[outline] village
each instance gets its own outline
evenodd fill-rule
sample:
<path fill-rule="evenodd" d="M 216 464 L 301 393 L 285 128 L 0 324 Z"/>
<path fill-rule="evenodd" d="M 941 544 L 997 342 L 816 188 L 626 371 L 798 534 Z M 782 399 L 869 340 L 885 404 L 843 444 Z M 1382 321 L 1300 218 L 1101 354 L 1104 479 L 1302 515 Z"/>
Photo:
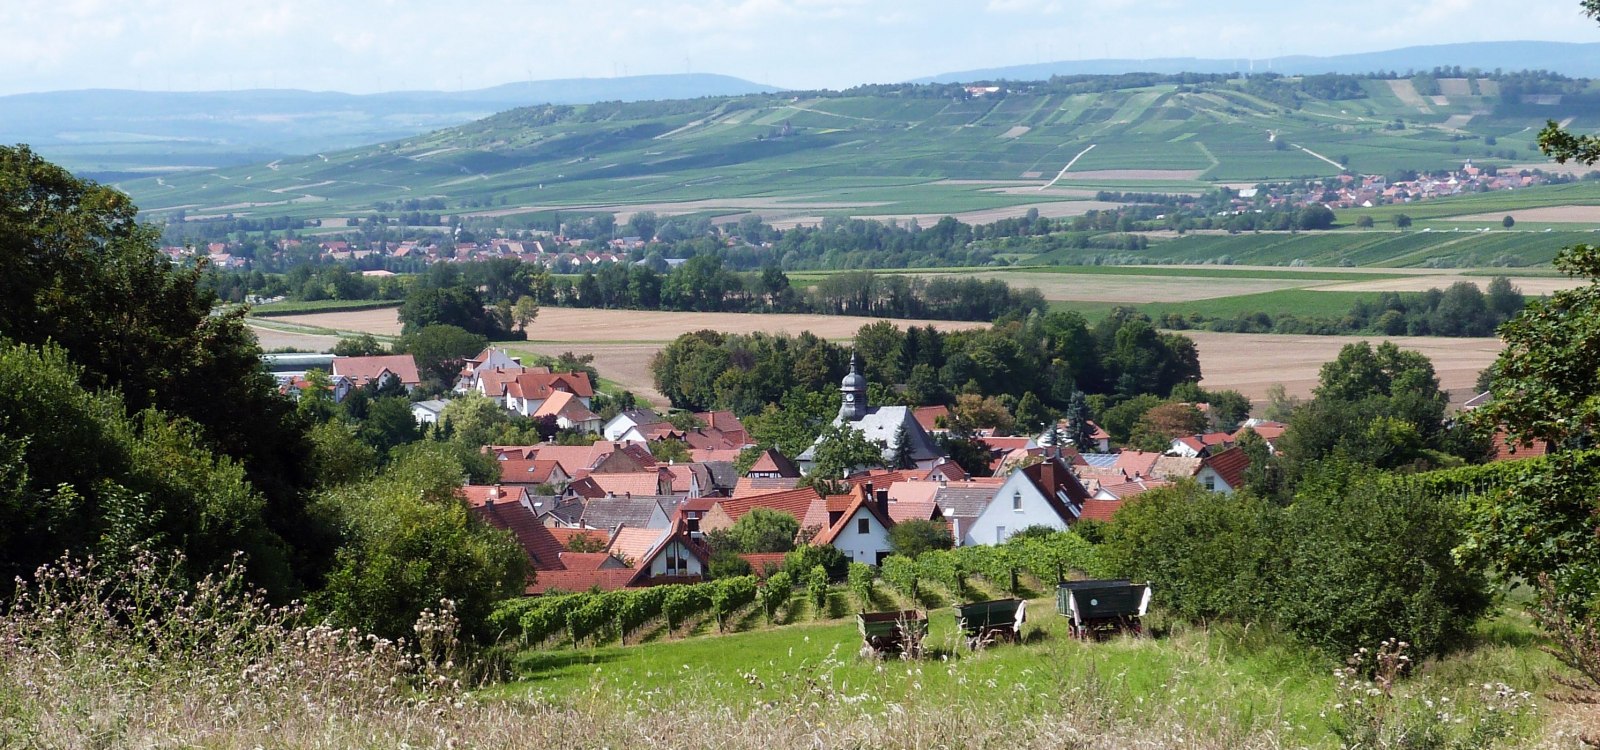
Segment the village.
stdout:
<path fill-rule="evenodd" d="M 499 482 L 460 487 L 459 494 L 479 520 L 514 534 L 535 574 L 526 594 L 615 590 L 700 582 L 710 578 L 711 536 L 759 509 L 784 514 L 799 524 L 793 545 L 832 546 L 848 561 L 878 566 L 895 551 L 889 534 L 898 523 L 927 522 L 946 530 L 953 546 L 1000 545 L 1024 529 L 1063 531 L 1088 523 L 1111 523 L 1123 504 L 1142 493 L 1190 480 L 1208 492 L 1230 494 L 1243 487 L 1251 459 L 1240 443 L 1250 434 L 1274 453 L 1288 425 L 1252 417 L 1231 430 L 1176 436 L 1162 453 L 1112 446 L 1108 433 L 1090 421 L 1081 433 L 1065 419 L 1038 435 L 1001 435 L 986 429 L 977 436 L 989 454 L 990 476 L 974 476 L 940 452 L 938 437 L 947 434 L 954 415 L 948 406 L 879 406 L 868 403 L 868 386 L 858 355 L 839 387 L 842 405 L 834 424 L 856 431 L 882 450 L 882 462 L 856 466 L 838 478 L 812 476 L 817 445 L 792 458 L 770 447 L 760 451 L 733 412 L 716 411 L 668 416 L 647 408 L 626 409 L 607 420 L 590 410 L 596 391 L 586 371 L 554 372 L 548 367 L 526 367 L 504 349 L 491 347 L 465 360 L 450 395 L 482 397 L 520 417 L 545 421 L 578 441 L 480 447 L 499 462 Z M 337 357 L 329 355 L 268 355 L 280 367 L 328 367 L 326 378 L 309 377 L 306 371 L 279 372 L 280 390 L 297 399 L 306 389 L 326 388 L 337 402 L 362 387 L 411 391 L 422 382 L 412 355 Z M 763 577 L 783 566 L 784 549 L 739 553 L 751 573 Z M 411 414 L 422 428 L 437 428 L 449 399 L 414 401 Z M 1543 456 L 1543 444 L 1515 451 L 1502 435 L 1497 438 L 1495 461 Z M 651 450 L 667 440 L 688 447 L 688 461 L 658 460 Z M 1087 435 L 1085 445 L 1074 444 L 1071 434 Z"/>

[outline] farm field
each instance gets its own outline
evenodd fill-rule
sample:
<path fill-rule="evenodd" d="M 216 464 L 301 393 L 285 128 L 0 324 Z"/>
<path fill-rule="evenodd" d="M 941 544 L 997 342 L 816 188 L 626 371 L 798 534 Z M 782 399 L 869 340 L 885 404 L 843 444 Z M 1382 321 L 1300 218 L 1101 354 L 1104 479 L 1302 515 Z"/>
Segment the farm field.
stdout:
<path fill-rule="evenodd" d="M 1288 395 L 1308 398 L 1316 385 L 1321 366 L 1334 358 L 1343 345 L 1363 341 L 1376 345 L 1390 340 L 1402 348 L 1419 351 L 1433 362 L 1442 389 L 1449 390 L 1452 405 L 1459 405 L 1476 394 L 1475 385 L 1479 373 L 1494 361 L 1504 343 L 1493 338 L 1381 337 L 1217 333 L 1206 331 L 1182 331 L 1184 335 L 1194 340 L 1199 353 L 1203 376 L 1202 384 L 1209 388 L 1238 390 L 1258 404 L 1263 402 L 1271 385 L 1282 383 Z"/>
<path fill-rule="evenodd" d="M 1334 176 L 1340 169 L 1323 158 L 1339 157 L 1359 172 L 1458 168 L 1466 158 L 1484 166 L 1511 166 L 1534 152 L 1533 135 L 1549 113 L 1473 114 L 1496 103 L 1480 96 L 1455 97 L 1423 114 L 1385 86 L 1366 87 L 1366 96 L 1338 101 L 1304 100 L 1298 112 L 1245 92 L 1242 80 L 1197 87 L 1164 84 L 1072 95 L 1020 87 L 1003 97 L 954 99 L 844 92 L 793 101 L 789 94 L 514 109 L 468 124 L 379 144 L 249 166 L 121 182 L 155 218 L 183 209 L 190 217 L 227 214 L 252 219 L 282 216 L 309 218 L 370 216 L 376 202 L 439 197 L 448 213 L 520 215 L 543 211 L 607 210 L 623 216 L 634 211 L 756 213 L 773 222 L 833 216 L 963 216 L 980 221 L 1020 214 L 1035 205 L 1043 215 L 1065 215 L 1089 209 L 1093 191 L 1105 190 L 1190 192 L 1221 184 Z M 1560 205 L 1596 202 L 1594 185 L 1580 185 Z M 1499 195 L 1472 211 L 1464 205 L 1440 210 L 1462 215 L 1502 209 Z M 1385 129 L 1396 116 L 1405 118 L 1405 130 Z M 1482 142 L 1493 134 L 1499 149 Z"/>
<path fill-rule="evenodd" d="M 1195 265 L 1210 262 L 1228 266 L 1289 266 L 1293 264 L 1327 268 L 1372 267 L 1396 270 L 1434 266 L 1456 268 L 1499 266 L 1510 260 L 1525 266 L 1547 266 L 1564 246 L 1595 242 L 1600 236 L 1591 231 L 1555 230 L 1551 231 L 1505 230 L 1497 225 L 1489 231 L 1455 227 L 1421 227 L 1405 232 L 1384 229 L 1294 233 L 1282 232 L 1190 234 L 1151 241 L 1148 247 L 1134 252 L 1112 251 L 1100 248 L 1063 248 L 1028 258 L 1028 263 L 1090 264 L 1121 255 L 1135 255 L 1147 261 L 1170 265 Z"/>
<path fill-rule="evenodd" d="M 666 400 L 655 390 L 649 368 L 650 359 L 665 344 L 681 333 L 708 328 L 725 332 L 786 331 L 793 334 L 807 330 L 829 339 L 850 339 L 859 327 L 876 319 L 839 316 L 714 313 L 677 313 L 545 308 L 534 325 L 531 341 L 507 343 L 511 349 L 550 356 L 569 351 L 596 356 L 594 364 L 607 380 L 660 406 Z M 1500 340 L 1420 337 L 1373 337 L 1219 333 L 1204 331 L 1184 331 L 1197 344 L 1206 387 L 1238 390 L 1257 402 L 1263 401 L 1271 385 L 1281 382 L 1290 395 L 1309 396 L 1322 364 L 1333 359 L 1341 347 L 1351 342 L 1393 340 L 1402 347 L 1420 351 L 1432 359 L 1443 386 L 1457 404 L 1471 397 L 1478 373 L 1492 362 L 1502 346 Z M 266 347 L 297 345 L 273 341 L 326 341 L 311 348 L 324 349 L 336 339 L 326 331 L 357 331 L 397 336 L 400 326 L 392 310 L 367 310 L 274 318 L 272 322 L 315 327 L 306 332 L 323 336 L 304 339 L 305 333 L 259 332 Z M 894 320 L 898 326 L 931 324 L 948 331 L 983 327 L 981 323 Z M 1332 299 L 1344 294 L 1324 293 Z"/>

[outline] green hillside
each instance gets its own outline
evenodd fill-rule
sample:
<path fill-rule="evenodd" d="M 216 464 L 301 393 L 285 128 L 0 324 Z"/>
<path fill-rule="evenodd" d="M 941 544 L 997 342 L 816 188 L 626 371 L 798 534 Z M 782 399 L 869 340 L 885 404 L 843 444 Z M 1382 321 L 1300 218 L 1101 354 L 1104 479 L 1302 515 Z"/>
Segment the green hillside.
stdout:
<path fill-rule="evenodd" d="M 1360 172 L 1456 168 L 1468 157 L 1485 166 L 1541 161 L 1532 139 L 1547 118 L 1570 119 L 1580 131 L 1600 124 L 1600 110 L 1585 92 L 1551 105 L 1508 104 L 1491 95 L 1493 81 L 1462 80 L 1444 90 L 1473 94 L 1421 97 L 1408 80 L 1359 80 L 1326 99 L 1297 79 L 1235 80 L 1195 77 L 1200 82 L 1116 87 L 1134 76 L 1070 84 L 1010 84 L 1011 91 L 974 97 L 953 86 L 876 87 L 859 90 L 515 109 L 472 123 L 390 143 L 252 166 L 139 180 L 122 184 L 150 214 L 315 217 L 360 215 L 378 202 L 439 197 L 449 212 L 496 211 L 511 214 L 551 208 L 646 205 L 660 211 L 734 214 L 753 209 L 770 219 L 838 214 L 882 216 L 955 213 L 1043 204 L 1058 215 L 1082 212 L 1064 204 L 1088 199 L 1098 190 L 1197 190 L 1215 184 L 1338 174 L 1337 160 Z M 1048 191 L 1037 190 L 1091 144 L 1091 149 Z"/>

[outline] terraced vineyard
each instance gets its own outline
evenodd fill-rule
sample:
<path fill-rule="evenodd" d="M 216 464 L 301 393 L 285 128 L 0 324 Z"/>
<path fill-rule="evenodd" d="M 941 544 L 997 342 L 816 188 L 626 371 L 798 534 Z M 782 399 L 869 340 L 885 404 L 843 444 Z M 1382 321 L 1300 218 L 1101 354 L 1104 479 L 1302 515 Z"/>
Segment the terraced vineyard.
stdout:
<path fill-rule="evenodd" d="M 441 197 L 448 212 L 508 214 L 590 210 L 727 215 L 756 212 L 769 221 L 817 221 L 826 216 L 992 216 L 1039 206 L 1044 215 L 1069 216 L 1097 206 L 1089 200 L 1097 190 L 1195 191 L 1217 184 L 1335 175 L 1342 160 L 1358 171 L 1456 168 L 1468 157 L 1485 166 L 1538 159 L 1531 137 L 1546 117 L 1581 116 L 1576 127 L 1586 128 L 1588 112 L 1502 106 L 1464 78 L 1454 94 L 1421 110 L 1382 81 L 1366 81 L 1365 97 L 1335 101 L 1302 98 L 1293 109 L 1245 92 L 1250 81 L 1215 82 L 1197 86 L 1161 85 L 1077 94 L 1017 86 L 1003 95 L 953 98 L 910 89 L 767 95 L 517 109 L 466 125 L 389 143 L 248 167 L 124 183 L 145 211 L 158 217 L 182 209 L 192 216 L 324 218 L 367 215 L 375 202 Z"/>

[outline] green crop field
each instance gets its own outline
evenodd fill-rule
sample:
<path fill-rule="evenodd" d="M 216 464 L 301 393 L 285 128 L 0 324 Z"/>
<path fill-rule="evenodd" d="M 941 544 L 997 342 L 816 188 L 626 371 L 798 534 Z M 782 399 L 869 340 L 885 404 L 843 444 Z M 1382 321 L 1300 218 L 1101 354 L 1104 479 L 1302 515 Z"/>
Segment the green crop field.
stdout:
<path fill-rule="evenodd" d="M 1029 264 L 1070 264 L 1093 263 L 1108 256 L 1138 256 L 1149 262 L 1172 264 L 1220 263 L 1224 264 L 1275 265 L 1410 267 L 1484 267 L 1513 260 L 1517 264 L 1534 266 L 1548 264 L 1562 247 L 1598 241 L 1600 237 L 1589 231 L 1508 231 L 1496 228 L 1492 231 L 1434 231 L 1429 228 L 1401 232 L 1392 230 L 1361 230 L 1293 233 L 1275 232 L 1228 234 L 1197 234 L 1153 241 L 1144 250 L 1124 252 L 1097 248 L 1064 248 L 1028 258 Z"/>
<path fill-rule="evenodd" d="M 250 314 L 255 317 L 269 317 L 294 315 L 306 313 L 377 309 L 400 306 L 401 302 L 393 300 L 325 300 L 308 302 L 290 301 L 251 306 Z"/>

